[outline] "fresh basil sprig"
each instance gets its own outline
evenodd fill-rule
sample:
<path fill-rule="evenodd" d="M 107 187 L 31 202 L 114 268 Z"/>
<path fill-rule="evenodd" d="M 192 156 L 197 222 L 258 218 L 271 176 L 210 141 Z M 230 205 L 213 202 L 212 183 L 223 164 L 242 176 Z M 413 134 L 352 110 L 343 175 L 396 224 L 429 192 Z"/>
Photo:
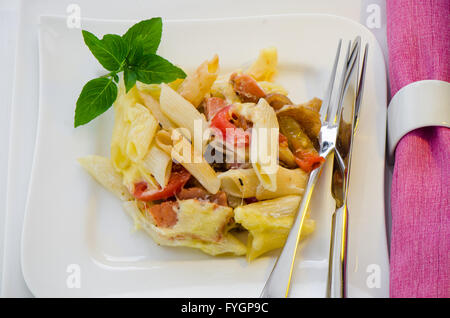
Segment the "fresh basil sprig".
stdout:
<path fill-rule="evenodd" d="M 162 30 L 162 18 L 153 18 L 142 21 L 130 27 L 124 35 L 107 34 L 101 40 L 86 30 L 82 31 L 84 42 L 98 61 L 109 73 L 101 77 L 90 80 L 83 88 L 78 98 L 76 105 L 74 127 L 86 124 L 109 109 L 117 98 L 118 73 L 123 72 L 124 83 L 127 93 L 138 81 L 148 84 L 168 83 L 180 78 L 185 78 L 186 74 L 179 68 L 160 56 L 156 54 L 161 40 Z"/>

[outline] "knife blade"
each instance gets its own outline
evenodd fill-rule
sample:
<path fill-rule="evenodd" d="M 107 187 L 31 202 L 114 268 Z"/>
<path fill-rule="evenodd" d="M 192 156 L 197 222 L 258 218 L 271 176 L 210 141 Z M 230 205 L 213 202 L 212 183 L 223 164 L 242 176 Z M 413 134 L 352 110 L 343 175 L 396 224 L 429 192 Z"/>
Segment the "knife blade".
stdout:
<path fill-rule="evenodd" d="M 351 89 L 344 91 L 343 107 L 342 111 L 335 152 L 335 157 L 332 181 L 332 194 L 336 202 L 336 209 L 333 214 L 332 233 L 330 248 L 329 270 L 327 290 L 327 296 L 335 298 L 345 297 L 346 294 L 345 283 L 346 248 L 347 244 L 347 225 L 348 213 L 347 200 L 349 185 L 349 180 L 354 136 L 359 117 L 359 114 L 363 91 L 368 49 L 367 43 L 364 52 L 361 74 L 359 74 L 359 63 L 357 63 L 357 68 L 350 82 Z M 360 40 L 359 36 L 354 43 L 359 46 L 356 51 L 358 62 L 360 51 Z"/>

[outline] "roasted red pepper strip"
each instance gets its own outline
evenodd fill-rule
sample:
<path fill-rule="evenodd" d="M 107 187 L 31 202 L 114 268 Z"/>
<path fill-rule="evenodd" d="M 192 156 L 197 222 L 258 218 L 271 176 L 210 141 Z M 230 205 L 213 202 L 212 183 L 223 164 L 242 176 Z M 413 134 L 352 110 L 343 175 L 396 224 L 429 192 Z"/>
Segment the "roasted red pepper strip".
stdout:
<path fill-rule="evenodd" d="M 248 132 L 245 131 L 241 128 L 236 127 L 232 122 L 233 119 L 232 106 L 227 106 L 218 111 L 211 121 L 211 126 L 217 129 L 221 132 L 224 139 L 229 140 L 233 140 L 234 144 L 239 145 L 248 145 L 250 140 L 250 136 Z M 230 134 L 231 132 L 232 136 L 226 134 Z"/>
<path fill-rule="evenodd" d="M 303 170 L 308 173 L 317 168 L 324 162 L 326 162 L 324 158 L 318 155 L 317 151 L 313 150 L 299 150 L 295 152 L 295 161 L 299 167 Z"/>
<path fill-rule="evenodd" d="M 279 133 L 279 146 L 282 147 L 288 147 L 288 140 L 286 136 L 285 136 L 281 133 Z"/>
<path fill-rule="evenodd" d="M 177 171 L 172 171 L 167 185 L 163 188 L 147 190 L 148 189 L 148 185 L 145 181 L 137 183 L 136 182 L 134 192 L 133 194 L 136 199 L 143 201 L 152 201 L 157 200 L 166 199 L 174 195 L 180 191 L 189 179 L 191 175 L 188 171 L 184 169 Z"/>
<path fill-rule="evenodd" d="M 266 95 L 263 89 L 259 85 L 256 80 L 251 77 L 250 75 L 233 73 L 230 77 L 230 81 L 232 85 L 234 90 L 243 102 L 250 102 L 257 103 L 260 98 L 264 98 Z"/>
<path fill-rule="evenodd" d="M 304 132 L 298 122 L 293 118 L 289 116 L 279 116 L 278 118 L 281 130 L 283 134 L 287 139 L 290 146 L 294 152 L 294 159 L 296 164 L 303 170 L 308 173 L 320 166 L 325 160 L 324 158 L 320 157 L 309 137 Z M 280 137 L 280 150 L 282 144 Z"/>

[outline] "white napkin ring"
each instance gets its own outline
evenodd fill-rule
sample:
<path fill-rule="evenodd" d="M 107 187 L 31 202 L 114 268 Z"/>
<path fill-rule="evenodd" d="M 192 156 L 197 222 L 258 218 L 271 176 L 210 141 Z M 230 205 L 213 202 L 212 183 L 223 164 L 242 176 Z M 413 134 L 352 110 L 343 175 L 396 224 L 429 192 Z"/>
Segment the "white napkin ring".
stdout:
<path fill-rule="evenodd" d="M 392 99 L 388 108 L 388 132 L 387 130 L 388 142 L 389 160 L 393 162 L 396 147 L 401 138 L 415 129 L 430 126 L 439 126 L 450 127 L 450 83 L 444 81 L 434 80 L 425 80 L 412 83 L 399 90 Z"/>

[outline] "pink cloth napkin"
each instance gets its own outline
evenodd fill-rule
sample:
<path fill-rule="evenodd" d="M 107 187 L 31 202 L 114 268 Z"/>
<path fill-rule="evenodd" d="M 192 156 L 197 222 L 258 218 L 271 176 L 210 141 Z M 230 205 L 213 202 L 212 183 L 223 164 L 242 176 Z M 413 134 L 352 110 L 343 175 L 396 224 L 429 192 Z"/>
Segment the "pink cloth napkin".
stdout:
<path fill-rule="evenodd" d="M 450 297 L 450 264 L 449 260 L 450 248 L 450 129 L 439 127 L 426 127 L 412 132 L 403 137 L 397 146 L 391 196 L 392 226 L 390 263 L 390 297 Z M 404 86 L 416 81 L 429 79 L 449 81 L 450 45 L 450 0 L 388 0 L 387 5 L 387 31 L 389 51 L 389 71 L 392 96 Z"/>

